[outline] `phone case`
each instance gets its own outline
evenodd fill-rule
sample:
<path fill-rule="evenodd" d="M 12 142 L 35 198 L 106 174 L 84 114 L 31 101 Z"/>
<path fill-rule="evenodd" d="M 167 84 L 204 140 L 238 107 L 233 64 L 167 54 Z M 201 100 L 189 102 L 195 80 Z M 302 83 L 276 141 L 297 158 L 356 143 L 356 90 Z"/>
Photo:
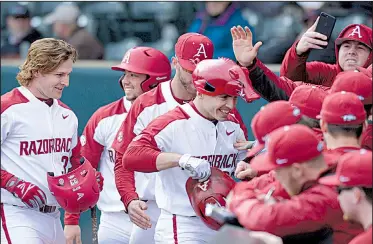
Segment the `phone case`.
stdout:
<path fill-rule="evenodd" d="M 322 12 L 320 15 L 319 21 L 315 31 L 324 35 L 327 36 L 327 40 L 328 42 L 333 31 L 335 25 L 336 19 L 335 17 L 326 13 Z"/>

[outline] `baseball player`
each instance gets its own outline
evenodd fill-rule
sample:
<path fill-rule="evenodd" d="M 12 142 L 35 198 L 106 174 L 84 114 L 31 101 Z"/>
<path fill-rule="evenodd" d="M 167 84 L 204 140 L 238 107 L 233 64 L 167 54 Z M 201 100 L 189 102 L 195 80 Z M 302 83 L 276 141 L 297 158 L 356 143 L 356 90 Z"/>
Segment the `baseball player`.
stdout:
<path fill-rule="evenodd" d="M 156 49 L 149 47 L 136 47 L 127 51 L 120 64 L 112 67 L 115 70 L 124 72 L 119 81 L 120 85 L 125 92 L 125 96 L 114 102 L 100 108 L 92 115 L 87 124 L 80 139 L 81 147 L 81 155 L 90 161 L 92 165 L 100 171 L 105 178 L 105 185 L 100 197 L 97 205 L 101 212 L 100 223 L 98 233 L 98 241 L 100 244 L 121 243 L 129 243 L 132 229 L 132 223 L 121 200 L 115 185 L 114 175 L 115 153 L 111 146 L 118 130 L 131 106 L 132 102 L 141 94 L 157 86 L 160 82 L 169 80 L 171 75 L 171 66 L 166 56 L 161 52 Z M 65 214 L 65 235 L 68 243 L 73 243 L 74 240 L 81 244 L 79 221 L 79 214 Z M 144 238 L 142 241 L 136 243 L 149 243 Z M 135 233 L 133 238 L 142 233 Z"/>
<path fill-rule="evenodd" d="M 114 140 L 112 147 L 115 151 L 116 155 L 116 159 L 114 171 L 116 184 L 121 199 L 127 210 L 131 221 L 135 224 L 132 231 L 141 233 L 141 237 L 131 236 L 133 243 L 154 243 L 154 231 L 160 212 L 155 201 L 154 191 L 155 181 L 155 174 L 146 174 L 125 170 L 122 166 L 122 157 L 132 139 L 137 135 L 154 119 L 179 105 L 190 101 L 195 95 L 195 90 L 191 80 L 191 72 L 195 69 L 195 64 L 204 59 L 212 58 L 213 54 L 213 43 L 205 36 L 195 33 L 187 33 L 179 37 L 175 47 L 175 56 L 172 60 L 176 70 L 175 75 L 171 81 L 164 82 L 151 91 L 143 94 L 136 99 L 132 105 Z"/>
<path fill-rule="evenodd" d="M 371 119 L 372 111 L 371 113 L 372 107 L 372 78 L 368 76 L 364 73 L 360 71 L 361 72 L 353 71 L 348 71 L 346 72 L 342 72 L 338 74 L 329 92 L 331 93 L 344 91 L 348 92 L 352 92 L 358 95 L 364 104 L 364 108 L 367 114 L 368 122 L 368 126 L 365 127 L 360 138 L 361 146 L 364 148 L 371 150 L 372 148 L 372 126 Z M 361 70 L 361 68 L 358 69 Z"/>
<path fill-rule="evenodd" d="M 323 177 L 319 179 L 319 183 L 332 186 L 337 186 L 338 188 L 339 195 L 338 199 L 344 214 L 344 219 L 348 221 L 353 221 L 361 224 L 366 231 L 357 236 L 348 243 L 353 244 L 372 243 L 372 220 L 371 215 L 367 214 L 372 212 L 372 152 L 368 150 L 362 149 L 360 150 L 347 153 L 340 158 L 335 175 Z"/>
<path fill-rule="evenodd" d="M 64 41 L 51 38 L 43 38 L 31 44 L 25 61 L 21 66 L 16 78 L 21 86 L 1 96 L 1 203 L 0 207 L 1 215 L 1 243 L 37 243 L 66 244 L 60 219 L 59 204 L 49 190 L 47 180 L 47 173 L 51 172 L 56 176 L 64 174 L 72 167 L 78 167 L 80 158 L 77 144 L 77 136 L 78 120 L 73 111 L 60 101 L 64 89 L 69 86 L 69 79 L 73 64 L 76 60 L 77 53 L 74 47 Z"/>
<path fill-rule="evenodd" d="M 232 176 L 234 172 L 237 162 L 244 158 L 246 150 L 240 152 L 232 146 L 236 141 L 245 139 L 244 131 L 240 128 L 240 124 L 230 113 L 235 108 L 238 96 L 243 95 L 243 85 L 247 77 L 242 69 L 232 61 L 227 59 L 210 59 L 199 62 L 193 73 L 193 83 L 197 93 L 196 97 L 192 102 L 179 106 L 154 120 L 131 142 L 123 156 L 123 166 L 129 170 L 144 172 L 157 172 L 155 192 L 156 200 L 161 212 L 156 226 L 155 243 L 205 243 L 210 240 L 215 231 L 204 225 L 201 219 L 197 217 L 190 203 L 186 192 L 185 185 L 188 178 L 198 179 L 207 185 L 211 166 L 218 168 Z"/>

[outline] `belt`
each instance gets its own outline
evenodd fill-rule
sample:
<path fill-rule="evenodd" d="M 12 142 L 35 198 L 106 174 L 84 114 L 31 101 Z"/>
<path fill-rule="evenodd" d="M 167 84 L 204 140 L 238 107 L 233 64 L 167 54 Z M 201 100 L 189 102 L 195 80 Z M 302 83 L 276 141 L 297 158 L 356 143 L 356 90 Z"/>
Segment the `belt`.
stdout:
<path fill-rule="evenodd" d="M 39 209 L 40 212 L 45 213 L 51 213 L 56 211 L 57 207 L 55 206 L 51 206 L 45 205 L 44 207 L 40 208 Z"/>

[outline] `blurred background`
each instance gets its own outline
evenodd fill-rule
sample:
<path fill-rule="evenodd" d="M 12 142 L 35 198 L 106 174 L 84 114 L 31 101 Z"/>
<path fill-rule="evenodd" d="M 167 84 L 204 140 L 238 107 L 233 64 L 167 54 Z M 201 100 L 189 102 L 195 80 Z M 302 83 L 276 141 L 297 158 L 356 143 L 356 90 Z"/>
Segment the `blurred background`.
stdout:
<path fill-rule="evenodd" d="M 1 2 L 1 58 L 21 58 L 25 56 L 30 42 L 41 37 L 56 37 L 69 41 L 77 47 L 80 55 L 80 59 L 115 60 L 121 60 L 125 51 L 131 47 L 141 45 L 154 47 L 162 51 L 168 56 L 172 55 L 175 42 L 180 35 L 186 32 L 198 32 L 207 36 L 214 42 L 216 56 L 232 58 L 230 29 L 232 25 L 248 25 L 254 34 L 255 40 L 264 42 L 258 57 L 265 63 L 281 63 L 284 54 L 291 45 L 315 20 L 321 11 L 326 12 L 337 17 L 337 22 L 331 39 L 335 39 L 339 32 L 347 25 L 351 23 L 362 23 L 372 27 L 372 2 L 129 2 Z M 322 61 L 334 63 L 335 59 L 324 54 Z M 310 59 L 320 60 L 319 57 L 310 57 Z"/>
<path fill-rule="evenodd" d="M 20 85 L 15 78 L 19 70 L 18 67 L 26 56 L 31 42 L 44 37 L 54 37 L 68 41 L 78 49 L 79 58 L 70 77 L 70 86 L 64 92 L 61 100 L 75 112 L 79 119 L 79 133 L 81 133 L 90 116 L 100 107 L 118 99 L 124 94 L 118 83 L 121 72 L 113 71 L 109 68 L 120 61 L 128 49 L 139 45 L 155 47 L 171 58 L 177 38 L 185 32 L 198 32 L 207 36 L 214 42 L 214 57 L 225 57 L 234 59 L 230 29 L 234 25 L 249 26 L 254 35 L 254 40 L 263 42 L 258 57 L 274 72 L 278 74 L 281 62 L 287 50 L 315 21 L 321 10 L 338 18 L 328 47 L 323 50 L 315 50 L 309 57 L 308 61 L 316 60 L 335 64 L 334 41 L 341 30 L 350 23 L 361 23 L 372 27 L 372 2 L 127 2 L 1 2 L 1 95 Z M 248 104 L 239 99 L 237 107 L 247 127 L 250 128 L 251 117 L 267 102 L 263 99 Z M 90 213 L 86 212 L 82 214 L 81 223 L 83 243 L 92 243 Z M 249 140 L 254 138 L 249 129 Z"/>

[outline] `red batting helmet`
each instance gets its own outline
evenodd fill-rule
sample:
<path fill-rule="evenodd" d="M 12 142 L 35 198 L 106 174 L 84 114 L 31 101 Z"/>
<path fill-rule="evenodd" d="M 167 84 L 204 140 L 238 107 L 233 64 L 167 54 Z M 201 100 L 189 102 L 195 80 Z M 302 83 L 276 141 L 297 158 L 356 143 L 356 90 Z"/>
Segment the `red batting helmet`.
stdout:
<path fill-rule="evenodd" d="M 216 168 L 212 167 L 211 170 L 211 175 L 207 181 L 201 182 L 194 180 L 190 177 L 186 183 L 186 190 L 191 204 L 195 212 L 202 220 L 208 227 L 214 230 L 218 230 L 221 226 L 221 224 L 209 217 L 205 215 L 206 204 L 216 204 L 222 206 L 226 205 L 225 199 L 228 194 L 235 184 L 235 181 L 227 174 Z"/>
<path fill-rule="evenodd" d="M 120 64 L 112 67 L 112 70 L 123 71 L 128 71 L 141 74 L 145 74 L 148 76 L 146 80 L 142 82 L 141 87 L 144 92 L 148 91 L 155 87 L 160 83 L 169 80 L 171 76 L 171 66 L 169 61 L 167 57 L 160 51 L 154 48 L 150 47 L 135 47 L 128 50 L 124 56 Z M 122 86 L 120 78 L 120 85 Z"/>
<path fill-rule="evenodd" d="M 192 75 L 194 85 L 196 89 L 199 93 L 211 96 L 216 96 L 220 95 L 225 94 L 232 96 L 241 96 L 246 102 L 251 102 L 260 98 L 253 90 L 249 81 L 247 73 L 245 73 L 245 68 L 240 67 L 231 60 L 226 58 L 220 58 L 218 59 L 209 59 L 203 60 L 198 63 Z"/>
<path fill-rule="evenodd" d="M 89 161 L 85 160 L 83 164 L 74 170 L 66 174 L 59 176 L 54 177 L 48 174 L 47 177 L 48 186 L 51 192 L 55 197 L 57 201 L 63 209 L 70 213 L 80 213 L 85 211 L 94 206 L 97 202 L 99 198 L 99 191 L 100 193 L 99 185 L 96 179 L 95 172 L 96 172 Z"/>

